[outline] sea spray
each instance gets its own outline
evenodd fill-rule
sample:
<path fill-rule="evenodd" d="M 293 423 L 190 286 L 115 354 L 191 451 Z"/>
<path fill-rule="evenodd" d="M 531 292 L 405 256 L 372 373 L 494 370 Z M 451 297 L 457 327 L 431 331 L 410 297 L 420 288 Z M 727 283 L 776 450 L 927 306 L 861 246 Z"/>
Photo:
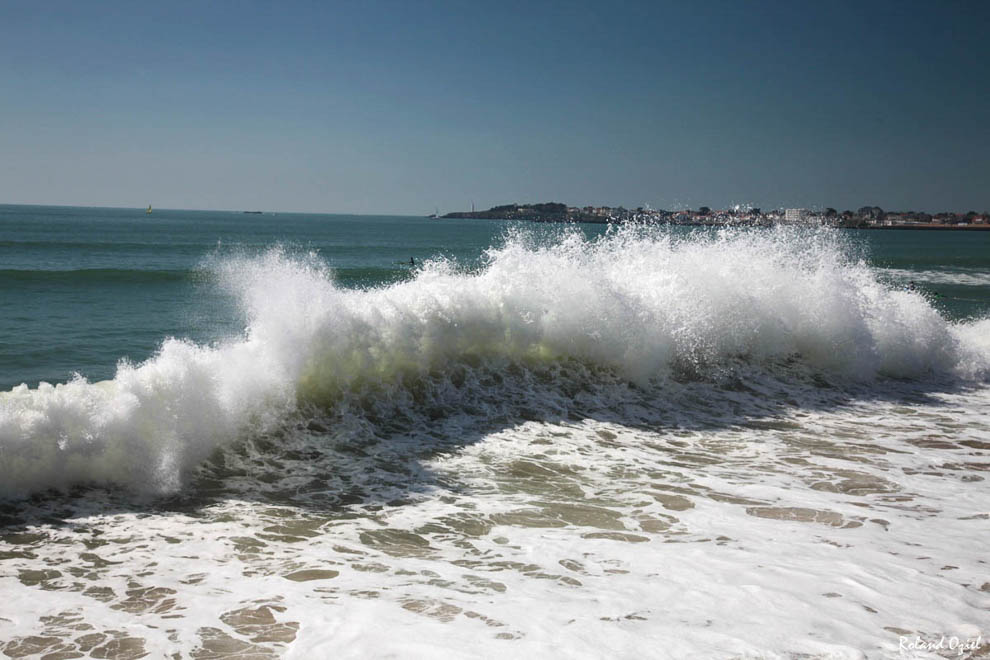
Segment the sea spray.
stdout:
<path fill-rule="evenodd" d="M 791 229 L 702 231 L 680 238 L 658 226 L 617 229 L 594 241 L 568 230 L 539 238 L 519 231 L 488 251 L 483 267 L 471 273 L 442 258 L 425 263 L 410 281 L 363 291 L 336 287 L 332 272 L 315 254 L 294 256 L 278 246 L 255 258 L 235 257 L 213 263 L 220 284 L 236 295 L 246 320 L 243 334 L 209 347 L 169 338 L 152 358 L 140 365 L 121 363 L 113 380 L 93 384 L 81 378 L 60 385 L 20 386 L 0 396 L 0 492 L 9 495 L 82 483 L 117 484 L 157 493 L 174 492 L 213 450 L 240 437 L 266 432 L 301 408 L 331 409 L 355 391 L 429 385 L 431 375 L 478 370 L 497 373 L 510 365 L 525 369 L 571 362 L 587 366 L 586 375 L 607 373 L 642 384 L 674 374 L 719 374 L 737 364 L 768 369 L 787 359 L 843 379 L 948 377 L 985 378 L 990 361 L 984 321 L 954 327 L 919 293 L 893 289 L 851 251 L 836 231 Z"/>

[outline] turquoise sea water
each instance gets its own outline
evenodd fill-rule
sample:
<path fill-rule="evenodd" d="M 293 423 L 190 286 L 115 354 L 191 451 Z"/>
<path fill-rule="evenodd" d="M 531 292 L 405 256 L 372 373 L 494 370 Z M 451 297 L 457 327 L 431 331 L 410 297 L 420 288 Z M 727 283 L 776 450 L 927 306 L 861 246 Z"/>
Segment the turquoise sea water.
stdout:
<path fill-rule="evenodd" d="M 0 619 L 0 652 L 10 657 L 185 658 L 490 657 L 904 657 L 900 650 L 952 638 L 975 646 L 989 638 L 986 557 L 990 480 L 990 233 L 524 225 L 428 218 L 0 206 Z"/>
<path fill-rule="evenodd" d="M 214 342 L 242 330 L 243 323 L 226 294 L 216 288 L 211 265 L 231 255 L 259 254 L 277 244 L 294 253 L 315 252 L 332 270 L 335 283 L 346 288 L 376 287 L 406 280 L 415 272 L 408 260 L 451 259 L 466 269 L 478 266 L 486 249 L 501 242 L 508 228 L 504 222 L 413 217 L 195 211 L 159 209 L 148 215 L 141 209 L 23 206 L 1 205 L 0 220 L 0 389 L 24 382 L 35 387 L 39 381 L 64 382 L 76 372 L 94 381 L 112 377 L 119 359 L 141 362 L 151 356 L 165 337 L 188 338 L 198 342 Z M 913 280 L 949 319 L 976 318 L 990 314 L 990 232 L 849 231 L 844 232 L 856 251 L 899 287 Z M 577 225 L 586 236 L 595 237 L 607 231 L 603 225 Z M 552 234 L 561 227 L 529 225 L 540 232 Z M 698 230 L 674 228 L 680 234 Z"/>
<path fill-rule="evenodd" d="M 95 381 L 112 377 L 119 358 L 143 362 L 168 335 L 203 342 L 215 341 L 240 330 L 239 318 L 224 294 L 216 290 L 210 264 L 227 256 L 257 254 L 277 244 L 294 253 L 316 252 L 333 270 L 335 281 L 342 287 L 370 287 L 398 282 L 411 276 L 409 262 L 442 256 L 473 265 L 504 228 L 498 223 L 413 217 L 365 216 L 158 210 L 149 215 L 142 209 L 0 206 L 0 389 L 26 382 L 35 387 L 39 381 L 63 382 L 77 372 Z"/>

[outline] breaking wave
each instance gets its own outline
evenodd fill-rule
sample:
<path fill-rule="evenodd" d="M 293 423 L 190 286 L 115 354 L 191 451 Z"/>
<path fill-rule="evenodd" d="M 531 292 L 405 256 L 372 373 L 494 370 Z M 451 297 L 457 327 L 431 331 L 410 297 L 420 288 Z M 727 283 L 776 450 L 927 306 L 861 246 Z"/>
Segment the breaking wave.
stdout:
<path fill-rule="evenodd" d="M 20 386 L 0 395 L 0 494 L 10 495 L 87 483 L 117 484 L 155 493 L 176 492 L 192 469 L 222 445 L 242 436 L 270 431 L 301 410 L 333 408 L 358 391 L 400 389 L 455 370 L 494 374 L 562 364 L 579 364 L 589 379 L 604 373 L 639 385 L 675 377 L 718 377 L 740 364 L 770 371 L 783 361 L 860 384 L 879 378 L 927 378 L 985 379 L 990 370 L 990 320 L 952 325 L 920 294 L 890 287 L 833 232 L 787 230 L 702 232 L 680 237 L 657 227 L 627 227 L 591 241 L 576 232 L 562 232 L 548 240 L 522 232 L 509 234 L 502 246 L 490 248 L 482 267 L 470 272 L 442 258 L 424 264 L 411 280 L 380 288 L 356 290 L 335 286 L 334 273 L 315 255 L 292 255 L 277 247 L 258 257 L 217 258 L 212 266 L 221 285 L 238 298 L 247 323 L 242 335 L 209 347 L 178 339 L 166 339 L 154 357 L 139 365 L 121 362 L 113 380 L 93 383 L 80 377 L 60 385 Z"/>

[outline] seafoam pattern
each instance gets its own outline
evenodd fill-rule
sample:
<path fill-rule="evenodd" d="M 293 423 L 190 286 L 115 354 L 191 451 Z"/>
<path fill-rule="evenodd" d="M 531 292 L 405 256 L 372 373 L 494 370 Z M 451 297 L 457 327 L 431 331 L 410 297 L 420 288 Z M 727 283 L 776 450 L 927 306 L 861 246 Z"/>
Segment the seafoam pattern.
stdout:
<path fill-rule="evenodd" d="M 601 656 L 938 657 L 924 651 L 901 651 L 911 640 L 986 639 L 990 589 L 985 551 L 990 512 L 986 475 L 990 465 L 990 389 L 977 385 L 961 391 L 946 383 L 891 383 L 861 391 L 787 373 L 786 379 L 740 377 L 723 383 L 669 382 L 644 388 L 618 382 L 590 387 L 567 398 L 538 378 L 510 383 L 490 405 L 488 422 L 456 410 L 406 412 L 406 434 L 368 423 L 367 415 L 300 419 L 297 425 L 214 459 L 185 499 L 136 503 L 114 492 L 88 491 L 83 498 L 45 497 L 7 509 L 0 553 L 5 604 L 0 610 L 0 635 L 6 655 L 233 657 L 384 657 Z"/>

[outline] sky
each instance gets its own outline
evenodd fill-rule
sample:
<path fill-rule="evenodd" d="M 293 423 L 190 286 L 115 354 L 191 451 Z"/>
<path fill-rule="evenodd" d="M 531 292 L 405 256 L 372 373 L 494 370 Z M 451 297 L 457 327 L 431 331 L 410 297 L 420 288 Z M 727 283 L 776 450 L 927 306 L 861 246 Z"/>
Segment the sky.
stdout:
<path fill-rule="evenodd" d="M 665 208 L 751 206 L 854 209 L 875 204 L 887 210 L 990 211 L 990 2 L 751 1 L 700 2 L 378 1 L 187 2 L 4 0 L 0 4 L 0 203 L 351 213 L 424 214 L 523 202 Z"/>

